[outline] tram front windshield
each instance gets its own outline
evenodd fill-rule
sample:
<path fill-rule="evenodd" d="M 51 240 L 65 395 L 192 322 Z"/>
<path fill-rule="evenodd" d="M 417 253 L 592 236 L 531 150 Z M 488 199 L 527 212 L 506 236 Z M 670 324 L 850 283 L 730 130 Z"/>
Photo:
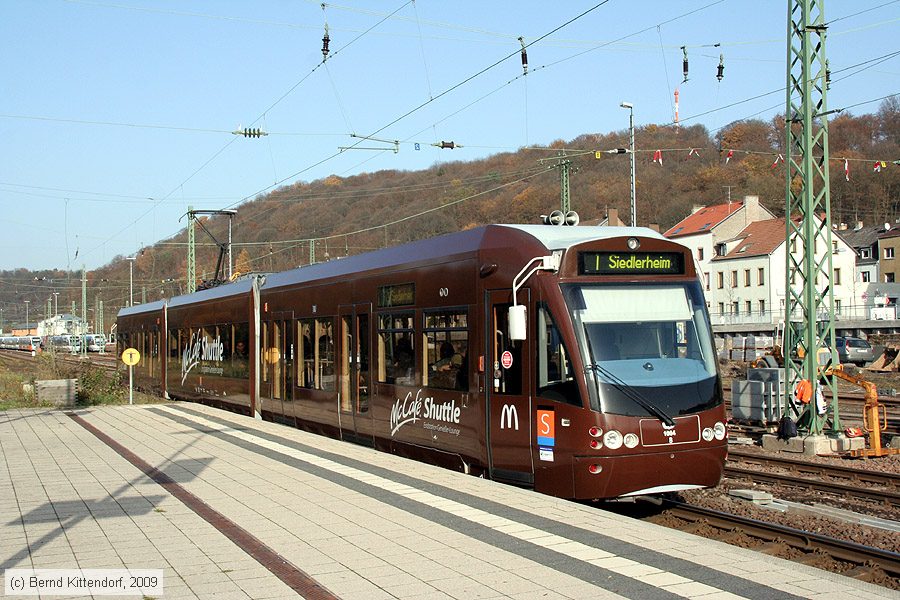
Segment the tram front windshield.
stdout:
<path fill-rule="evenodd" d="M 602 412 L 632 416 L 678 416 L 705 410 L 722 402 L 715 351 L 700 282 L 674 284 L 642 285 L 605 284 L 568 286 L 565 293 L 583 355 L 592 408 Z"/>

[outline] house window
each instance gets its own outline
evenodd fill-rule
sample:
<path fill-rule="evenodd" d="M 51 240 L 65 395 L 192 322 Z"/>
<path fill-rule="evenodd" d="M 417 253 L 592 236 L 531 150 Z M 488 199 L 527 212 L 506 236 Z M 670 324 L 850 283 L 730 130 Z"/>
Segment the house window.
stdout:
<path fill-rule="evenodd" d="M 796 237 L 795 237 L 791 239 L 790 248 L 791 255 L 796 253 Z"/>
<path fill-rule="evenodd" d="M 719 314 L 722 315 L 724 314 L 725 310 L 725 306 L 723 302 L 719 302 L 718 304 Z"/>
<path fill-rule="evenodd" d="M 745 269 L 744 272 L 744 286 L 748 288 L 751 284 L 751 277 L 750 273 L 751 273 L 749 269 Z"/>
<path fill-rule="evenodd" d="M 885 273 L 884 278 L 885 276 L 885 282 L 893 282 L 895 281 L 893 272 L 889 272 L 891 273 Z"/>
<path fill-rule="evenodd" d="M 884 250 L 884 258 L 887 259 L 893 259 L 894 257 L 894 248 L 892 247 L 886 247 Z"/>
<path fill-rule="evenodd" d="M 840 314 L 841 312 L 841 300 L 839 299 L 835 299 L 835 310 L 836 314 Z"/>
<path fill-rule="evenodd" d="M 861 248 L 860 251 L 860 257 L 863 259 L 867 259 L 871 258 L 871 248 Z"/>
<path fill-rule="evenodd" d="M 708 291 L 710 290 L 710 276 L 709 272 L 704 272 L 705 289 Z"/>
<path fill-rule="evenodd" d="M 764 268 L 758 268 L 758 285 L 761 286 L 765 285 L 765 272 Z"/>
<path fill-rule="evenodd" d="M 759 309 L 759 313 L 760 315 L 764 315 L 766 310 L 766 301 L 764 300 L 759 300 L 758 303 Z"/>
<path fill-rule="evenodd" d="M 841 285 L 841 272 L 840 268 L 834 268 L 833 273 L 834 285 Z"/>
<path fill-rule="evenodd" d="M 746 300 L 748 301 L 745 301 L 745 311 L 748 315 L 752 314 L 752 303 L 750 300 Z"/>
<path fill-rule="evenodd" d="M 735 300 L 732 304 L 732 311 L 733 315 L 738 316 L 740 313 L 739 306 L 739 302 Z"/>
<path fill-rule="evenodd" d="M 860 273 L 862 282 L 870 282 L 871 280 L 871 273 L 868 271 L 864 271 Z"/>
<path fill-rule="evenodd" d="M 838 252 L 838 244 L 836 240 L 833 240 L 832 243 L 832 248 L 833 254 L 837 254 Z"/>
<path fill-rule="evenodd" d="M 735 288 L 738 287 L 738 278 L 737 271 L 735 271 L 737 270 L 731 271 L 731 287 Z"/>
<path fill-rule="evenodd" d="M 702 261 L 704 258 L 704 250 L 702 247 L 697 249 L 697 256 L 698 260 Z"/>
<path fill-rule="evenodd" d="M 717 272 L 717 285 L 718 289 L 723 289 L 724 287 L 724 273 L 722 272 Z"/>

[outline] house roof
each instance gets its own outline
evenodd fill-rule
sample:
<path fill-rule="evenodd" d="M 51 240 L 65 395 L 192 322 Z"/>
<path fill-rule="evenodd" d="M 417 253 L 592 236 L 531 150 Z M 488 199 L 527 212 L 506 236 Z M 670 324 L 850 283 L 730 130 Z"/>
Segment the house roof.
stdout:
<path fill-rule="evenodd" d="M 720 223 L 743 207 L 743 201 L 733 201 L 733 202 L 705 207 L 690 215 L 675 225 L 664 233 L 665 237 L 672 238 L 701 233 L 708 231 Z"/>
<path fill-rule="evenodd" d="M 740 240 L 731 251 L 724 256 L 717 256 L 712 260 L 718 260 L 766 255 L 773 253 L 785 241 L 786 229 L 784 217 L 754 222 L 748 225 L 735 239 Z"/>
<path fill-rule="evenodd" d="M 872 246 L 876 243 L 880 233 L 883 233 L 883 228 L 879 226 L 869 226 L 858 229 L 854 229 L 838 230 L 837 233 L 852 247 L 858 249 Z"/>

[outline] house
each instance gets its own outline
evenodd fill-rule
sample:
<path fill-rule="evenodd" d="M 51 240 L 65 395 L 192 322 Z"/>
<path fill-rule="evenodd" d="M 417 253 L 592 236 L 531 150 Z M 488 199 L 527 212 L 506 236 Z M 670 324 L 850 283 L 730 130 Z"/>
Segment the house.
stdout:
<path fill-rule="evenodd" d="M 690 215 L 665 232 L 664 236 L 692 248 L 693 252 L 704 278 L 705 289 L 710 290 L 710 274 L 711 264 L 722 241 L 734 238 L 751 223 L 774 218 L 774 214 L 760 204 L 758 196 L 745 196 L 743 200 L 710 206 L 695 205 Z"/>
<path fill-rule="evenodd" d="M 783 318 L 785 310 L 786 254 L 789 248 L 798 263 L 803 250 L 795 236 L 786 244 L 786 226 L 784 218 L 751 222 L 734 238 L 720 242 L 719 253 L 710 262 L 712 281 L 706 296 L 713 324 L 736 323 L 776 323 Z M 863 289 L 854 284 L 855 254 L 842 236 L 832 233 L 832 249 L 818 247 L 815 254 L 817 262 L 823 260 L 825 251 L 832 252 L 832 286 L 836 318 L 841 318 L 844 311 L 860 303 Z M 829 281 L 821 280 L 816 282 L 817 288 L 822 294 L 827 288 Z M 790 283 L 798 295 L 802 283 L 799 279 Z"/>

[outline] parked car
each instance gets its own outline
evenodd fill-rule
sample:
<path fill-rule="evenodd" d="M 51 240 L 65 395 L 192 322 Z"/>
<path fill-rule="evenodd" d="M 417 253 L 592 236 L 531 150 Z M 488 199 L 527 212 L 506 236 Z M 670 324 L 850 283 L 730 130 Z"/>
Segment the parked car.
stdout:
<path fill-rule="evenodd" d="M 870 343 L 864 339 L 852 337 L 836 337 L 835 341 L 837 352 L 841 363 L 851 363 L 860 366 L 862 366 L 874 360 L 874 354 L 873 349 Z"/>

